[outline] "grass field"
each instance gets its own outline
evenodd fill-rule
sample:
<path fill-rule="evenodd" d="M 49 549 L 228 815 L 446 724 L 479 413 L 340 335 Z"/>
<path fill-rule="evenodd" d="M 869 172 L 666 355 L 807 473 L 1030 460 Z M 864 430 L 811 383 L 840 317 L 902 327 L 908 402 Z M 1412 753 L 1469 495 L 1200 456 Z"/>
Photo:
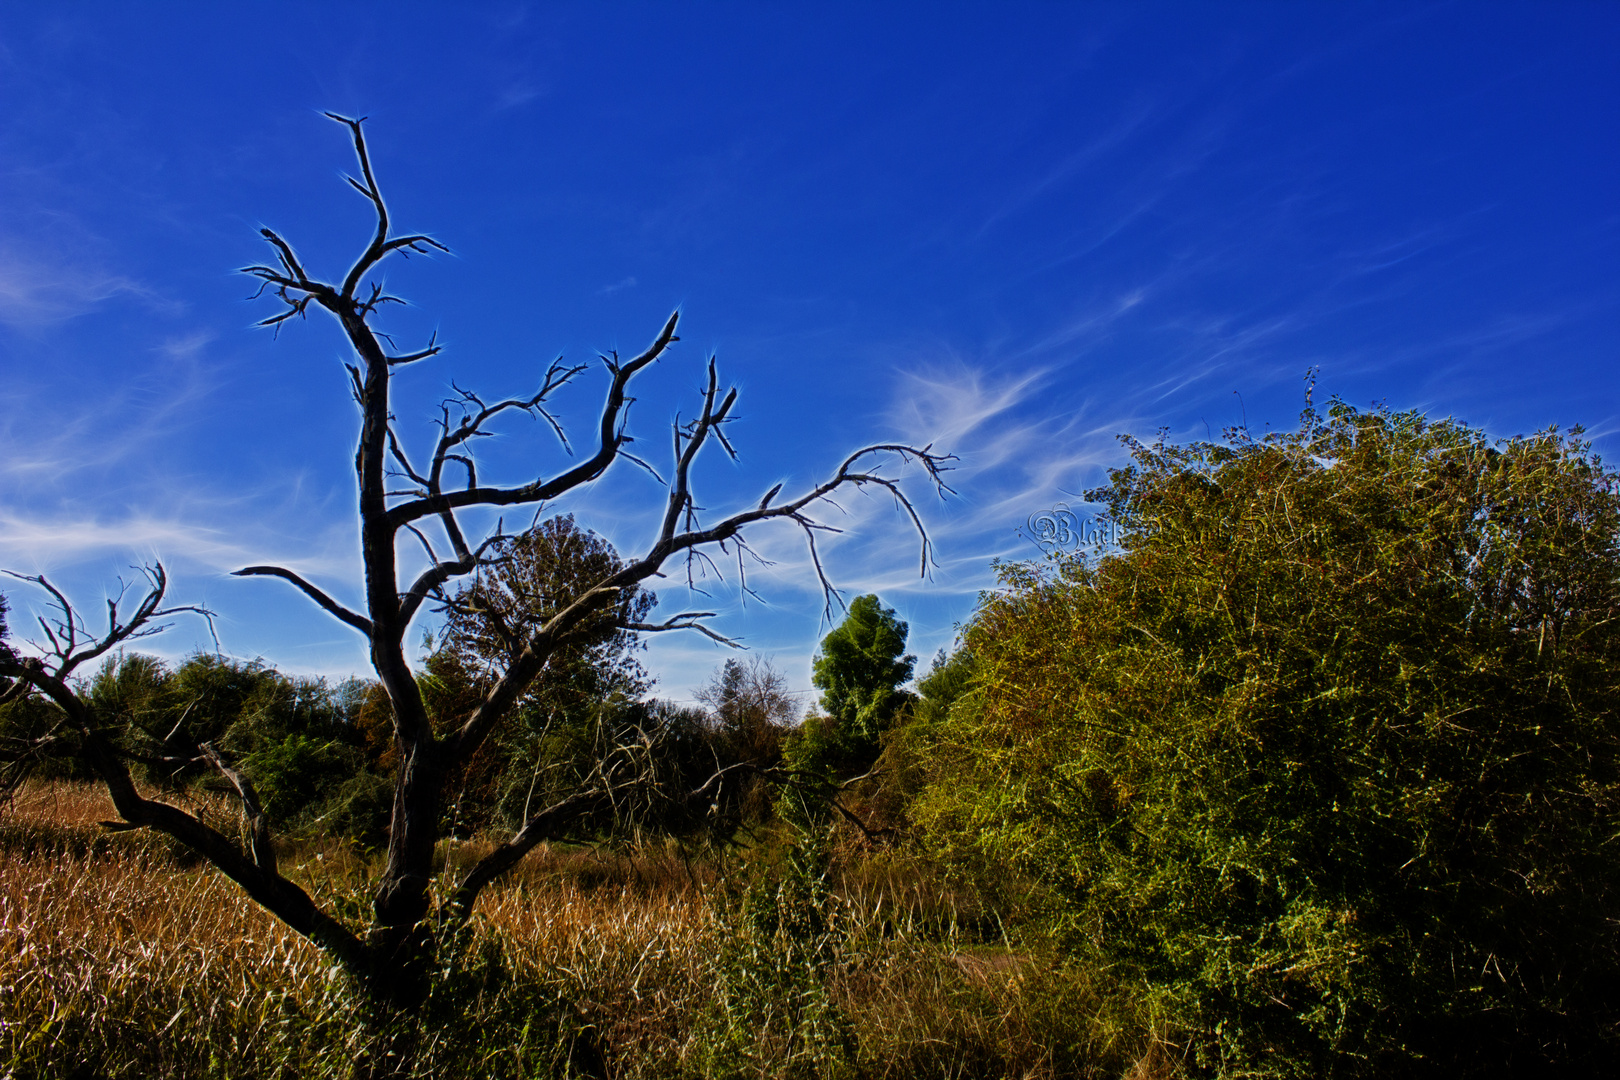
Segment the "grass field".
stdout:
<path fill-rule="evenodd" d="M 902 863 L 865 862 L 832 876 L 828 895 L 810 901 L 734 860 L 685 861 L 667 849 L 609 856 L 582 849 L 538 852 L 482 898 L 472 927 L 455 943 L 422 1018 L 387 1017 L 370 1011 L 321 952 L 246 900 L 234 885 L 155 834 L 107 831 L 96 823 L 115 816 L 104 796 L 89 786 L 26 786 L 0 814 L 0 1077 L 347 1077 L 360 1072 L 428 1076 L 705 1076 L 1022 1077 L 1172 1075 L 1165 1056 L 1104 1018 L 1086 979 L 976 926 L 960 900 Z M 282 852 L 291 877 L 360 922 L 368 857 L 338 842 L 302 843 Z M 444 883 L 477 852 L 471 844 L 445 852 Z M 230 820 L 224 803 L 199 807 L 222 824 Z"/>

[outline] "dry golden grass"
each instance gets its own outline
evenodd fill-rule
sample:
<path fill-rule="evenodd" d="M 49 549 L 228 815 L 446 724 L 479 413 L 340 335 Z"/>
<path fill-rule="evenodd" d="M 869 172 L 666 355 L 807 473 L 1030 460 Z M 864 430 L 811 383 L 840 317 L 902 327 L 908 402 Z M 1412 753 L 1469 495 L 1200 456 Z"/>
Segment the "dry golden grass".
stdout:
<path fill-rule="evenodd" d="M 166 840 L 141 833 L 102 835 L 94 823 L 113 816 L 104 796 L 90 788 L 55 785 L 24 788 L 0 818 L 0 1077 L 346 1076 L 376 1034 L 367 1032 L 361 1003 L 320 951 L 267 915 L 220 874 L 188 863 Z M 727 891 L 712 864 L 696 868 L 663 850 L 632 858 L 608 858 L 577 850 L 540 852 L 480 902 L 466 955 L 501 958 L 465 983 L 439 1027 L 414 1036 L 415 1075 L 541 1075 L 568 1070 L 570 1038 L 583 1030 L 594 1053 L 570 1059 L 581 1069 L 599 1053 L 601 1071 L 614 1077 L 700 1075 L 717 1060 L 704 1047 L 729 1036 L 715 1028 Z M 887 882 L 868 875 L 831 902 L 842 951 L 825 976 L 825 990 L 852 1036 L 848 1074 L 877 1077 L 1120 1075 L 1132 1061 L 1094 1018 L 1097 1004 L 1087 983 L 1035 956 L 972 941 L 953 924 L 949 899 L 903 874 Z M 360 917 L 367 860 L 340 843 L 289 849 L 290 876 Z M 788 1075 L 786 1061 L 763 1051 L 734 1061 L 732 1075 Z M 445 884 L 477 850 L 449 850 Z"/>
<path fill-rule="evenodd" d="M 78 783 L 48 783 L 26 782 L 12 796 L 8 804 L 0 806 L 0 820 L 10 820 L 38 824 L 52 824 L 62 826 L 93 826 L 99 821 L 113 819 L 117 816 L 110 798 L 103 787 Z"/>

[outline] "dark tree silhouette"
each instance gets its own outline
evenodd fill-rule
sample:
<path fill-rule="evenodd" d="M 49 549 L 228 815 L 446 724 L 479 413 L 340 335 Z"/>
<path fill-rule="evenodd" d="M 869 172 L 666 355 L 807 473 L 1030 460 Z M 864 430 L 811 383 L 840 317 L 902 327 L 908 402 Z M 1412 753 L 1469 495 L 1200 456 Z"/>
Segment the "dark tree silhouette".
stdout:
<path fill-rule="evenodd" d="M 236 881 L 252 898 L 330 952 L 379 997 L 409 1004 L 439 935 L 468 917 L 482 889 L 531 850 L 639 779 L 637 747 L 620 745 L 605 755 L 580 789 L 536 813 L 472 869 L 436 911 L 430 909 L 429 884 L 445 783 L 489 739 L 555 652 L 601 632 L 600 618 L 626 593 L 681 559 L 690 574 L 751 557 L 744 530 L 778 520 L 802 529 L 829 611 L 837 597 L 817 554 L 815 508 L 841 489 L 878 489 L 890 494 L 918 533 L 922 570 L 930 564 L 931 543 L 913 503 L 899 483 L 897 467 L 910 464 L 943 496 L 949 455 L 906 444 L 867 445 L 848 455 L 819 482 L 783 501 L 779 483 L 753 505 L 704 525 L 690 487 L 693 464 L 711 441 L 735 458 L 725 427 L 733 418 L 737 389 L 722 389 L 712 356 L 696 417 L 673 425 L 673 458 L 653 539 L 643 552 L 559 601 L 542 622 L 524 624 L 483 698 L 456 724 L 435 729 L 406 656 L 405 637 L 424 608 L 452 602 L 452 585 L 496 561 L 507 540 L 499 530 L 475 542 L 468 539 L 462 513 L 479 508 L 536 509 L 599 478 L 623 458 L 659 477 L 649 462 L 631 454 L 627 417 L 631 382 L 676 343 L 679 314 L 671 314 L 645 350 L 631 358 L 602 356 L 609 382 L 589 447 L 568 467 L 506 487 L 480 475 L 473 446 L 496 422 L 518 412 L 539 418 L 569 447 L 549 404 L 586 366 L 549 365 L 530 394 L 491 401 L 461 388 L 442 408 L 432 446 L 419 458 L 396 429 L 389 396 L 395 372 L 439 353 L 436 341 L 402 354 L 375 324 L 380 310 L 396 300 L 372 274 L 390 256 L 448 250 L 426 233 L 396 233 L 373 169 L 360 121 L 329 114 L 352 138 L 361 176 L 347 180 L 368 202 L 375 218 L 375 235 L 338 282 L 316 277 L 281 234 L 262 228 L 275 260 L 243 270 L 284 307 L 259 325 L 274 328 L 319 309 L 336 319 L 354 355 L 348 367 L 361 421 L 355 458 L 364 602 L 355 610 L 290 568 L 255 564 L 237 574 L 281 578 L 363 638 L 390 706 L 398 762 L 385 865 L 375 888 L 369 927 L 346 926 L 280 873 L 269 825 L 250 778 L 206 743 L 200 754 L 238 795 L 249 826 L 245 847 L 173 804 L 139 795 L 120 752 L 69 682 L 74 670 L 111 649 L 161 628 L 161 619 L 196 607 L 164 607 L 168 581 L 160 564 L 149 568 L 146 592 L 132 612 L 110 602 L 106 632 L 94 637 L 64 595 L 39 576 L 29 580 L 48 593 L 58 612 L 30 657 L 0 655 L 0 672 L 50 698 L 76 732 L 84 755 L 109 788 L 124 827 L 151 827 L 177 838 Z M 704 623 L 714 612 L 684 611 L 659 621 L 617 620 L 619 630 L 648 632 L 688 629 L 726 640 Z M 411 575 L 402 564 L 401 541 L 425 551 L 425 569 Z M 717 777 L 689 796 L 701 799 Z"/>

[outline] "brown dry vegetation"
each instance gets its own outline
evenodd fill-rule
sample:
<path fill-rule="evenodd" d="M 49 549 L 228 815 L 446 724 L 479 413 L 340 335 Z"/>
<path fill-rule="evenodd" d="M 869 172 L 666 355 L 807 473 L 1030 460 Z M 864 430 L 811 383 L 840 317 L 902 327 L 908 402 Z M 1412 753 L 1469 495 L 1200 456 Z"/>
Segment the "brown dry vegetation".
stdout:
<path fill-rule="evenodd" d="M 735 1031 L 737 939 L 742 873 L 711 860 L 691 865 L 669 850 L 608 857 L 580 849 L 536 853 L 504 885 L 488 892 L 425 1023 L 412 1026 L 370 1016 L 327 958 L 245 898 L 227 878 L 195 865 L 165 839 L 144 833 L 108 833 L 96 824 L 114 815 L 96 789 L 62 784 L 26 786 L 0 814 L 0 1077 L 172 1077 L 348 1076 L 357 1061 L 408 1061 L 411 1075 L 483 1075 L 1000 1077 L 1117 1076 L 1141 1062 L 1139 1048 L 1104 1020 L 1086 981 L 1029 951 L 974 939 L 949 894 L 892 865 L 849 874 L 827 904 L 839 946 L 820 976 L 837 1038 L 825 1038 L 805 1023 L 772 1026 L 771 1010 L 796 1010 L 793 987 L 765 1000 L 761 1029 Z M 360 912 L 366 857 L 334 842 L 285 852 L 300 885 Z M 444 882 L 478 852 L 450 851 Z M 747 945 L 770 960 L 769 941 Z"/>

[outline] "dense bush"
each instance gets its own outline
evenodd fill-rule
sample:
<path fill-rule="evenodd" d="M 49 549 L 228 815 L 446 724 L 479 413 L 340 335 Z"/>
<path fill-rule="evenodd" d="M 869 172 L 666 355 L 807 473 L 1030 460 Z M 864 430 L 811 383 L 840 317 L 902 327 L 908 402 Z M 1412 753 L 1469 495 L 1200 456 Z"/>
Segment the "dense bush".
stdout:
<path fill-rule="evenodd" d="M 1256 440 L 1232 431 L 1224 443 L 1131 445 L 1134 463 L 1091 494 L 1123 529 L 1123 550 L 1103 558 L 1001 568 L 1004 591 L 987 595 L 965 638 L 977 667 L 972 688 L 933 735 L 929 782 L 913 812 L 953 864 L 993 884 L 1014 869 L 1038 883 L 1046 923 L 1059 940 L 1130 990 L 1200 1071 L 1235 1076 L 1502 1075 L 1567 1065 L 1614 1064 L 1620 1001 L 1620 778 L 1618 483 L 1578 437 L 1549 433 L 1492 444 L 1468 427 L 1380 409 L 1364 414 L 1336 402 L 1325 419 L 1307 409 L 1300 430 Z"/>
<path fill-rule="evenodd" d="M 320 679 L 289 677 L 263 664 L 198 653 L 173 668 L 155 657 L 122 652 L 111 655 L 87 681 L 85 697 L 146 784 L 170 790 L 219 784 L 219 778 L 199 754 L 206 743 L 238 765 L 253 782 L 269 817 L 283 831 L 340 835 L 373 844 L 381 839 L 391 798 L 384 766 L 370 750 L 360 717 L 369 686 L 356 680 L 334 685 Z M 61 717 L 55 706 L 36 696 L 0 707 L 0 740 L 18 741 L 56 730 L 59 736 L 19 763 L 37 778 L 88 776 L 76 757 L 78 737 L 57 727 Z"/>

